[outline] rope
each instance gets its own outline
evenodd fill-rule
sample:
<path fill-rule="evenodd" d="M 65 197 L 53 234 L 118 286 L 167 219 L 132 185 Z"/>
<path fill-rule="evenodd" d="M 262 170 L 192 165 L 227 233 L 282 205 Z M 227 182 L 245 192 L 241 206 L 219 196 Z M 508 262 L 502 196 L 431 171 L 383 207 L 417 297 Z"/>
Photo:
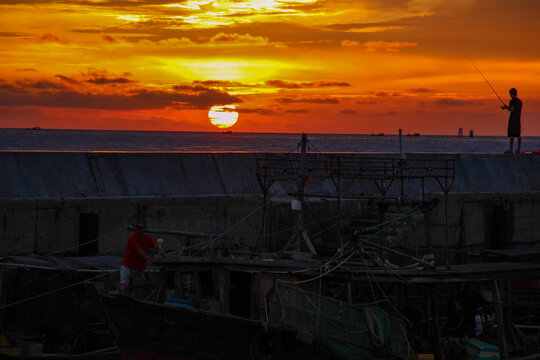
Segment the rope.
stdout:
<path fill-rule="evenodd" d="M 374 346 L 378 348 L 382 347 L 384 343 L 384 334 L 383 330 L 382 325 L 376 315 L 374 310 L 370 307 L 363 308 L 366 321 L 370 336 L 370 339 Z"/>
<path fill-rule="evenodd" d="M 91 243 L 101 240 L 120 233 L 125 231 L 125 229 L 122 229 L 102 236 L 92 240 L 73 246 L 48 254 L 48 256 L 51 256 L 59 254 L 75 248 L 78 248 Z"/>
<path fill-rule="evenodd" d="M 420 205 L 413 209 L 413 212 L 404 215 L 394 219 L 389 220 L 373 226 L 365 228 L 362 229 L 362 233 L 382 226 L 389 225 L 396 222 L 409 218 L 413 216 L 424 212 L 424 210 L 416 211 L 415 210 L 421 207 L 420 206 Z"/>
<path fill-rule="evenodd" d="M 183 248 L 182 249 L 173 251 L 168 253 L 168 255 L 170 254 L 171 255 L 176 254 L 188 249 L 199 246 L 202 246 L 202 248 L 198 250 L 195 254 L 203 249 L 203 247 L 210 244 L 219 239 L 224 237 L 225 234 L 245 220 L 265 206 L 268 201 L 269 200 L 266 200 L 258 207 L 247 215 L 245 216 L 237 222 L 232 225 L 220 234 L 217 236 L 206 241 L 200 242 L 191 246 Z"/>
<path fill-rule="evenodd" d="M 281 282 L 291 284 L 300 284 L 309 282 L 323 277 L 334 271 L 340 267 L 354 255 L 354 250 L 350 255 L 334 268 L 316 277 L 310 279 L 299 281 L 294 281 L 296 282 L 278 279 L 277 282 Z"/>
<path fill-rule="evenodd" d="M 91 278 L 72 284 L 53 290 L 42 293 L 32 297 L 1 306 L 0 305 L 0 310 L 23 303 L 48 295 L 64 290 L 69 288 L 74 287 L 87 282 L 109 275 L 109 273 L 104 273 L 106 274 L 101 274 Z"/>

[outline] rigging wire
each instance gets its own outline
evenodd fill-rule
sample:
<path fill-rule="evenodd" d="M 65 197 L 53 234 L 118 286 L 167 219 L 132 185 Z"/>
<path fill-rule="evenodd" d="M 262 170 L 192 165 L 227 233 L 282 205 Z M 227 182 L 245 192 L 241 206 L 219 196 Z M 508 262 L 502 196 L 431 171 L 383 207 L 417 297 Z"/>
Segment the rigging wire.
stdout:
<path fill-rule="evenodd" d="M 220 234 L 217 236 L 206 241 L 199 242 L 191 246 L 187 247 L 167 253 L 167 255 L 171 255 L 175 254 L 180 253 L 185 250 L 199 246 L 203 246 L 195 252 L 195 254 L 204 249 L 204 247 L 224 237 L 225 234 L 245 220 L 258 211 L 264 206 L 265 206 L 268 201 L 267 199 L 259 206 L 254 210 L 248 214 L 232 225 Z"/>
<path fill-rule="evenodd" d="M 97 241 L 102 240 L 109 237 L 120 233 L 126 231 L 125 229 L 122 229 L 102 236 L 92 240 L 73 246 L 63 249 L 56 251 L 52 253 L 48 254 L 48 256 L 52 256 L 60 254 L 73 249 L 81 247 L 88 244 L 93 243 Z"/>
<path fill-rule="evenodd" d="M 56 289 L 39 294 L 28 298 L 24 299 L 8 304 L 0 306 L 0 310 L 33 300 L 48 295 L 67 289 L 73 287 L 77 286 L 81 284 L 89 282 L 108 275 L 111 273 L 104 273 L 106 274 L 101 274 L 88 279 L 84 280 Z"/>

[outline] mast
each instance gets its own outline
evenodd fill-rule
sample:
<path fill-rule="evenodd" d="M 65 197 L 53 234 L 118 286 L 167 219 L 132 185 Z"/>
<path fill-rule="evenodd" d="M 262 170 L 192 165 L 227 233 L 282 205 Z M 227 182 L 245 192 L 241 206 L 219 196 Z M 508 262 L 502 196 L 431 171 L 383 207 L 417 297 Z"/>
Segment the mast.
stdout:
<path fill-rule="evenodd" d="M 306 167 L 305 163 L 306 159 L 307 139 L 307 135 L 302 132 L 301 145 L 301 150 L 298 163 L 297 188 L 297 200 L 299 204 L 299 208 L 297 210 L 296 224 L 295 229 L 284 248 L 285 251 L 291 244 L 295 243 L 295 251 L 299 252 L 302 251 L 301 246 L 302 242 L 305 242 L 311 254 L 316 254 L 316 251 L 311 242 L 304 228 L 304 218 L 305 196 L 304 188 L 307 177 Z"/>

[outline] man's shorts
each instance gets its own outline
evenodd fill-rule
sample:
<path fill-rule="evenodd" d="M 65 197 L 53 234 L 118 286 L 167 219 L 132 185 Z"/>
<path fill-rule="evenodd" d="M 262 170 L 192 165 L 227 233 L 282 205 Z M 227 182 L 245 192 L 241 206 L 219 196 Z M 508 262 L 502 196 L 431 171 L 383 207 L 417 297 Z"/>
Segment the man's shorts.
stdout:
<path fill-rule="evenodd" d="M 521 128 L 520 124 L 520 120 L 513 119 L 509 119 L 508 124 L 508 137 L 520 137 Z"/>
<path fill-rule="evenodd" d="M 142 283 L 144 282 L 144 272 L 138 271 L 123 265 L 121 265 L 120 274 L 120 284 L 130 285 Z"/>

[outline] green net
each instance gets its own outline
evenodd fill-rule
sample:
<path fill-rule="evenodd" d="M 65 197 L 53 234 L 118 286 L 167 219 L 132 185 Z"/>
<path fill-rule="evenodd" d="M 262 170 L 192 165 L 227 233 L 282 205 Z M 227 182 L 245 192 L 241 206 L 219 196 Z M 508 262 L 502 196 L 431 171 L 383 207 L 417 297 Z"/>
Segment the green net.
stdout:
<path fill-rule="evenodd" d="M 278 282 L 269 296 L 269 321 L 275 324 L 283 324 L 305 334 L 309 333 L 314 340 L 324 344 L 342 359 L 365 359 L 377 357 L 389 357 L 404 358 L 408 356 L 408 343 L 406 335 L 405 325 L 401 319 L 384 310 L 378 306 L 362 306 L 350 305 L 334 299 L 303 291 Z"/>

